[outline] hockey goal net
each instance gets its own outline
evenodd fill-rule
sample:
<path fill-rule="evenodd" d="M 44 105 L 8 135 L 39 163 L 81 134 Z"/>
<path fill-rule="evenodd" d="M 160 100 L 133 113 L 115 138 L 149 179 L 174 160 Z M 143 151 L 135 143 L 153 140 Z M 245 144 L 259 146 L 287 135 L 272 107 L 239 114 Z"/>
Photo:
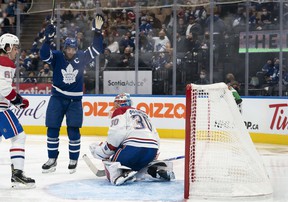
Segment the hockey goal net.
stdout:
<path fill-rule="evenodd" d="M 184 198 L 188 198 L 193 196 L 208 197 L 244 197 L 269 195 L 273 193 L 270 181 L 261 159 L 251 139 L 232 94 L 225 83 L 217 83 L 209 85 L 199 85 L 189 84 L 186 88 L 186 126 L 185 149 L 185 168 L 184 191 Z"/>

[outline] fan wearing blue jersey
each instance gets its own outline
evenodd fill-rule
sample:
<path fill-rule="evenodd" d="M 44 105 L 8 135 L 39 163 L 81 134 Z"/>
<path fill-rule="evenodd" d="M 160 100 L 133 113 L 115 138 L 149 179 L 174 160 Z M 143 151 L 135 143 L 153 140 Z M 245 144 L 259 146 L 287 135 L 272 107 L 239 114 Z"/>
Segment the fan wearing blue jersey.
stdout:
<path fill-rule="evenodd" d="M 95 32 L 92 45 L 88 47 L 85 51 L 78 50 L 77 41 L 75 38 L 67 38 L 65 39 L 63 52 L 58 50 L 51 50 L 50 46 L 56 34 L 56 27 L 52 24 L 48 25 L 45 30 L 45 40 L 40 50 L 40 56 L 43 62 L 50 64 L 53 69 L 53 73 L 52 94 L 49 101 L 46 113 L 46 118 L 45 122 L 47 129 L 47 140 L 48 160 L 42 167 L 42 173 L 48 173 L 56 171 L 57 160 L 59 153 L 59 132 L 64 116 L 66 116 L 66 122 L 69 141 L 69 159 L 70 159 L 68 167 L 70 173 L 75 173 L 80 151 L 80 139 L 81 141 L 80 128 L 82 127 L 83 117 L 82 101 L 84 76 L 84 67 L 88 64 L 98 55 L 103 52 L 103 47 L 102 26 L 104 22 L 104 18 L 100 15 L 97 14 L 92 23 L 92 31 Z"/>
<path fill-rule="evenodd" d="M 12 174 L 11 180 L 12 184 L 12 188 L 31 188 L 35 187 L 35 180 L 27 177 L 23 174 L 25 155 L 25 144 L 26 136 L 22 126 L 17 118 L 10 108 L 10 104 L 11 104 L 21 109 L 26 109 L 29 105 L 29 101 L 21 96 L 13 89 L 12 84 L 14 76 L 16 70 L 16 66 L 14 62 L 19 51 L 19 41 L 18 37 L 12 34 L 7 33 L 0 36 L 0 142 L 3 135 L 4 139 L 9 139 L 11 142 L 10 154 Z"/>
<path fill-rule="evenodd" d="M 137 178 L 136 174 L 141 173 L 141 179 L 142 177 L 142 173 L 147 173 L 155 179 L 168 181 L 174 178 L 174 174 L 170 166 L 164 162 L 154 162 L 157 156 L 160 143 L 159 137 L 155 127 L 153 126 L 149 117 L 145 112 L 132 107 L 132 102 L 128 93 L 123 93 L 116 96 L 114 102 L 115 110 L 112 115 L 107 140 L 99 144 L 97 143 L 90 144 L 90 151 L 95 158 L 103 160 L 107 178 L 114 185 L 120 185 L 128 181 L 132 181 Z"/>

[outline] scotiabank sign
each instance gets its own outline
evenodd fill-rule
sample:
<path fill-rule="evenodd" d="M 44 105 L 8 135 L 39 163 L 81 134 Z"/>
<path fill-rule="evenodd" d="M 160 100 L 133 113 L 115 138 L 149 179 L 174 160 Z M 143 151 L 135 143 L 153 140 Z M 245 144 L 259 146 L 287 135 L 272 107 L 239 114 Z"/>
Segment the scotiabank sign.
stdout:
<path fill-rule="evenodd" d="M 287 99 L 275 99 L 243 98 L 242 115 L 245 125 L 249 132 L 257 133 L 274 134 L 288 135 L 288 103 Z M 146 112 L 151 117 L 152 121 L 158 129 L 185 130 L 185 113 L 186 109 L 184 96 L 178 97 L 169 96 L 167 97 L 145 96 L 132 97 L 134 107 L 138 108 Z M 98 127 L 109 127 L 110 123 L 109 116 L 113 110 L 113 104 L 114 96 L 83 96 L 83 108 L 84 118 L 83 127 L 87 126 Z M 49 99 L 48 95 L 43 96 L 37 95 L 22 95 L 30 100 L 30 106 L 25 110 L 13 108 L 13 112 L 20 118 L 20 122 L 25 126 L 45 126 L 45 114 Z M 63 121 L 64 126 L 67 121 Z"/>
<path fill-rule="evenodd" d="M 51 86 L 53 86 L 49 83 L 22 83 L 20 84 L 19 85 L 19 93 L 22 94 L 50 94 L 51 92 Z M 15 87 L 15 84 L 12 85 Z"/>
<path fill-rule="evenodd" d="M 135 93 L 135 87 L 137 86 L 139 95 L 140 94 L 152 94 L 152 71 L 138 71 L 138 78 L 136 83 L 135 75 L 135 71 L 104 71 L 103 76 L 103 82 L 104 94 L 118 94 L 124 92 L 132 94 Z"/>

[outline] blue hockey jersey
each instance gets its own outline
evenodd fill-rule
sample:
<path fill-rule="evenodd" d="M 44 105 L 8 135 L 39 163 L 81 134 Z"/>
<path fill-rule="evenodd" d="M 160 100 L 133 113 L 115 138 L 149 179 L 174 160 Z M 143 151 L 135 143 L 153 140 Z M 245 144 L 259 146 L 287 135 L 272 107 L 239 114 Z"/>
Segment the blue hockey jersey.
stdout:
<path fill-rule="evenodd" d="M 50 50 L 50 43 L 43 43 L 43 44 L 40 50 L 40 57 L 43 62 L 50 64 L 53 69 L 53 74 L 52 95 L 60 96 L 71 99 L 81 99 L 83 95 L 84 70 L 85 66 L 91 62 L 96 56 L 103 52 L 103 38 L 101 34 L 95 33 L 92 45 L 88 47 L 85 51 L 77 50 L 76 54 L 71 60 L 67 60 L 63 52 L 58 50 Z"/>

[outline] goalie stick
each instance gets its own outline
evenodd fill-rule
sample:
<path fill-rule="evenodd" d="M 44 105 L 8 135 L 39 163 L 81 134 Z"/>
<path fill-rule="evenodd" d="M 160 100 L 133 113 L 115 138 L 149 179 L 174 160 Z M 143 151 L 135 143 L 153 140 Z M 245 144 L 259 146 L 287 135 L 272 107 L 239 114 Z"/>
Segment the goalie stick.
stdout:
<path fill-rule="evenodd" d="M 102 177 L 106 175 L 105 172 L 105 170 L 100 170 L 97 168 L 86 154 L 84 154 L 82 158 L 83 158 L 84 161 L 91 171 L 98 177 Z M 161 161 L 171 161 L 181 159 L 186 157 L 184 156 L 178 156 L 176 157 L 168 158 Z"/>
<path fill-rule="evenodd" d="M 162 161 L 170 161 L 177 160 L 185 158 L 184 154 L 183 156 L 178 156 L 170 158 L 165 159 Z"/>
<path fill-rule="evenodd" d="M 97 177 L 101 177 L 105 176 L 105 170 L 100 170 L 97 168 L 96 167 L 92 162 L 89 157 L 85 154 L 84 154 L 82 158 L 83 158 L 84 161 L 89 168 Z"/>

